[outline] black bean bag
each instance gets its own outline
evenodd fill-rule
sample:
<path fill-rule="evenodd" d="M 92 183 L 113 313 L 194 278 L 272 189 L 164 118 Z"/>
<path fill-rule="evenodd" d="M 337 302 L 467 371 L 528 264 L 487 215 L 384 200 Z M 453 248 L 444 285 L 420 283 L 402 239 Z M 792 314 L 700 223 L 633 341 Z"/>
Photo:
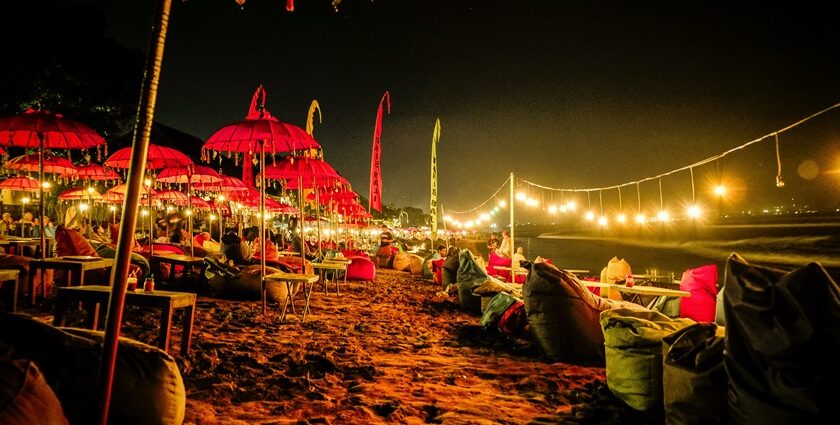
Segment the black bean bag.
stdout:
<path fill-rule="evenodd" d="M 446 258 L 443 264 L 442 271 L 442 285 L 445 289 L 448 285 L 457 283 L 457 274 L 459 267 L 459 254 L 454 254 L 456 255 L 451 255 Z"/>
<path fill-rule="evenodd" d="M 556 360 L 579 364 L 604 364 L 604 338 L 599 320 L 600 312 L 615 308 L 625 308 L 644 311 L 644 307 L 628 302 L 603 298 L 594 296 L 574 275 L 546 263 L 534 263 L 523 287 L 523 295 L 529 326 L 537 341 L 547 355 Z"/>
<path fill-rule="evenodd" d="M 0 318 L 0 343 L 10 358 L 31 360 L 36 364 L 61 403 L 64 413 L 71 424 L 98 424 L 98 412 L 95 407 L 97 379 L 103 336 L 102 332 L 71 328 L 57 328 L 25 315 L 1 313 Z M 129 425 L 181 425 L 185 414 L 185 391 L 183 381 L 175 361 L 163 350 L 126 338 L 120 338 L 109 415 L 109 423 Z"/>
<path fill-rule="evenodd" d="M 837 384 L 840 377 L 840 287 L 818 263 L 812 263 L 789 272 L 750 264 L 734 253 L 727 261 L 724 308 L 727 331 L 725 342 L 724 362 L 729 378 L 729 411 L 731 424 L 781 424 L 836 423 Z"/>
<path fill-rule="evenodd" d="M 481 297 L 473 294 L 473 290 L 485 282 L 492 279 L 487 273 L 485 269 L 477 264 L 472 254 L 469 250 L 464 250 L 459 253 L 459 265 L 457 273 L 458 293 L 459 302 L 463 310 L 476 315 L 481 315 Z"/>
<path fill-rule="evenodd" d="M 60 403 L 33 361 L 23 359 L 13 360 L 3 357 L 0 361 L 0 424 L 9 425 L 68 425 Z"/>

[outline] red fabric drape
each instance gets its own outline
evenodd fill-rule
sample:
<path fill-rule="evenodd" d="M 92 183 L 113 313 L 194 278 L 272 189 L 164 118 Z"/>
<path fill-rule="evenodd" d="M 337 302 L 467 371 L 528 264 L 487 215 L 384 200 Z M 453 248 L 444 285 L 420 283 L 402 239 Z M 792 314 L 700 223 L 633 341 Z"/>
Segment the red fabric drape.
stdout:
<path fill-rule="evenodd" d="M 369 199 L 369 208 L 381 212 L 382 208 L 382 202 L 381 198 L 382 188 L 382 182 L 380 162 L 381 150 L 380 142 L 382 129 L 383 102 L 387 104 L 387 112 L 390 113 L 390 94 L 386 91 L 383 96 L 378 107 L 374 133 L 371 166 L 371 173 Z"/>

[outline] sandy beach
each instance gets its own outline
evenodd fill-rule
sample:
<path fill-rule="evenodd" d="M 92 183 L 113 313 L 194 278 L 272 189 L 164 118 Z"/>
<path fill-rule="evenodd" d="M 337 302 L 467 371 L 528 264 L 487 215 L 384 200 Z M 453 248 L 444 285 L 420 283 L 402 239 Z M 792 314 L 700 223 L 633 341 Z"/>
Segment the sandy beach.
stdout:
<path fill-rule="evenodd" d="M 299 315 L 291 315 L 282 323 L 277 305 L 270 308 L 270 314 L 263 317 L 258 301 L 231 301 L 199 297 L 191 353 L 187 357 L 174 353 L 185 381 L 187 393 L 186 424 L 403 423 L 489 424 L 562 423 L 657 423 L 657 417 L 644 416 L 624 406 L 606 390 L 604 369 L 547 362 L 537 348 L 524 341 L 509 342 L 481 329 L 478 318 L 460 311 L 456 299 L 436 295 L 437 285 L 402 272 L 380 269 L 375 283 L 350 282 L 342 287 L 341 295 L 313 292 L 311 313 L 303 324 Z M 122 334 L 153 345 L 156 335 L 154 316 L 128 307 Z M 180 328 L 175 327 L 173 346 L 177 347 Z M 304 300 L 297 294 L 298 314 Z M 47 320 L 48 311 L 34 312 Z"/>

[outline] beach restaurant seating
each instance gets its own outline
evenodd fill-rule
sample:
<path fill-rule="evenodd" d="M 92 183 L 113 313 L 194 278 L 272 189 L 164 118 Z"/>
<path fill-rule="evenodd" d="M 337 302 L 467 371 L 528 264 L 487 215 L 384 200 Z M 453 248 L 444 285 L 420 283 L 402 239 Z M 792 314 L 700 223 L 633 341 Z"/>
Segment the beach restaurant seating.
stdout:
<path fill-rule="evenodd" d="M 643 307 L 633 303 L 602 298 L 594 295 L 572 274 L 557 268 L 538 259 L 533 264 L 522 290 L 529 325 L 536 340 L 548 356 L 556 360 L 579 364 L 604 364 L 604 338 L 599 321 L 600 312 L 616 308 L 627 308 L 633 310 L 648 310 Z"/>
<path fill-rule="evenodd" d="M 70 424 L 89 424 L 98 423 L 97 410 L 90 407 L 95 404 L 92 398 L 96 392 L 97 378 L 103 333 L 75 328 L 57 328 L 25 315 L 0 313 L 0 347 L 14 359 L 25 359 L 33 361 L 38 367 L 60 402 L 65 415 Z M 186 399 L 183 380 L 176 364 L 172 357 L 160 349 L 126 338 L 120 338 L 110 408 L 109 423 L 131 425 L 179 425 L 184 421 Z"/>
<path fill-rule="evenodd" d="M 485 268 L 477 263 L 476 259 L 470 251 L 465 249 L 459 252 L 459 265 L 456 276 L 458 287 L 458 296 L 461 307 L 466 312 L 477 315 L 481 314 L 481 297 L 473 294 L 473 290 L 489 280 L 497 280 L 488 275 Z"/>
<path fill-rule="evenodd" d="M 772 424 L 837 423 L 837 383 L 840 377 L 840 287 L 818 263 L 812 263 L 789 272 L 751 264 L 734 253 L 727 261 L 723 302 L 726 319 L 726 331 L 724 361 L 729 380 L 729 419 L 731 424 Z"/>

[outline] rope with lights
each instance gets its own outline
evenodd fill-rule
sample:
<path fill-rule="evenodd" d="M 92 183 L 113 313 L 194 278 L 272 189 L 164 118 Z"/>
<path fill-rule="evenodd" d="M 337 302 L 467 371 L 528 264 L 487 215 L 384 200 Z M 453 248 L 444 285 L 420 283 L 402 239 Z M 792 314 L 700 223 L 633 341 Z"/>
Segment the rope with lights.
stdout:
<path fill-rule="evenodd" d="M 462 211 L 450 211 L 450 213 L 455 214 L 467 214 L 471 212 L 475 211 L 483 207 L 488 203 L 494 199 L 495 199 L 498 194 L 508 185 L 511 177 L 508 177 L 496 191 L 486 200 L 477 206 L 468 210 Z"/>

